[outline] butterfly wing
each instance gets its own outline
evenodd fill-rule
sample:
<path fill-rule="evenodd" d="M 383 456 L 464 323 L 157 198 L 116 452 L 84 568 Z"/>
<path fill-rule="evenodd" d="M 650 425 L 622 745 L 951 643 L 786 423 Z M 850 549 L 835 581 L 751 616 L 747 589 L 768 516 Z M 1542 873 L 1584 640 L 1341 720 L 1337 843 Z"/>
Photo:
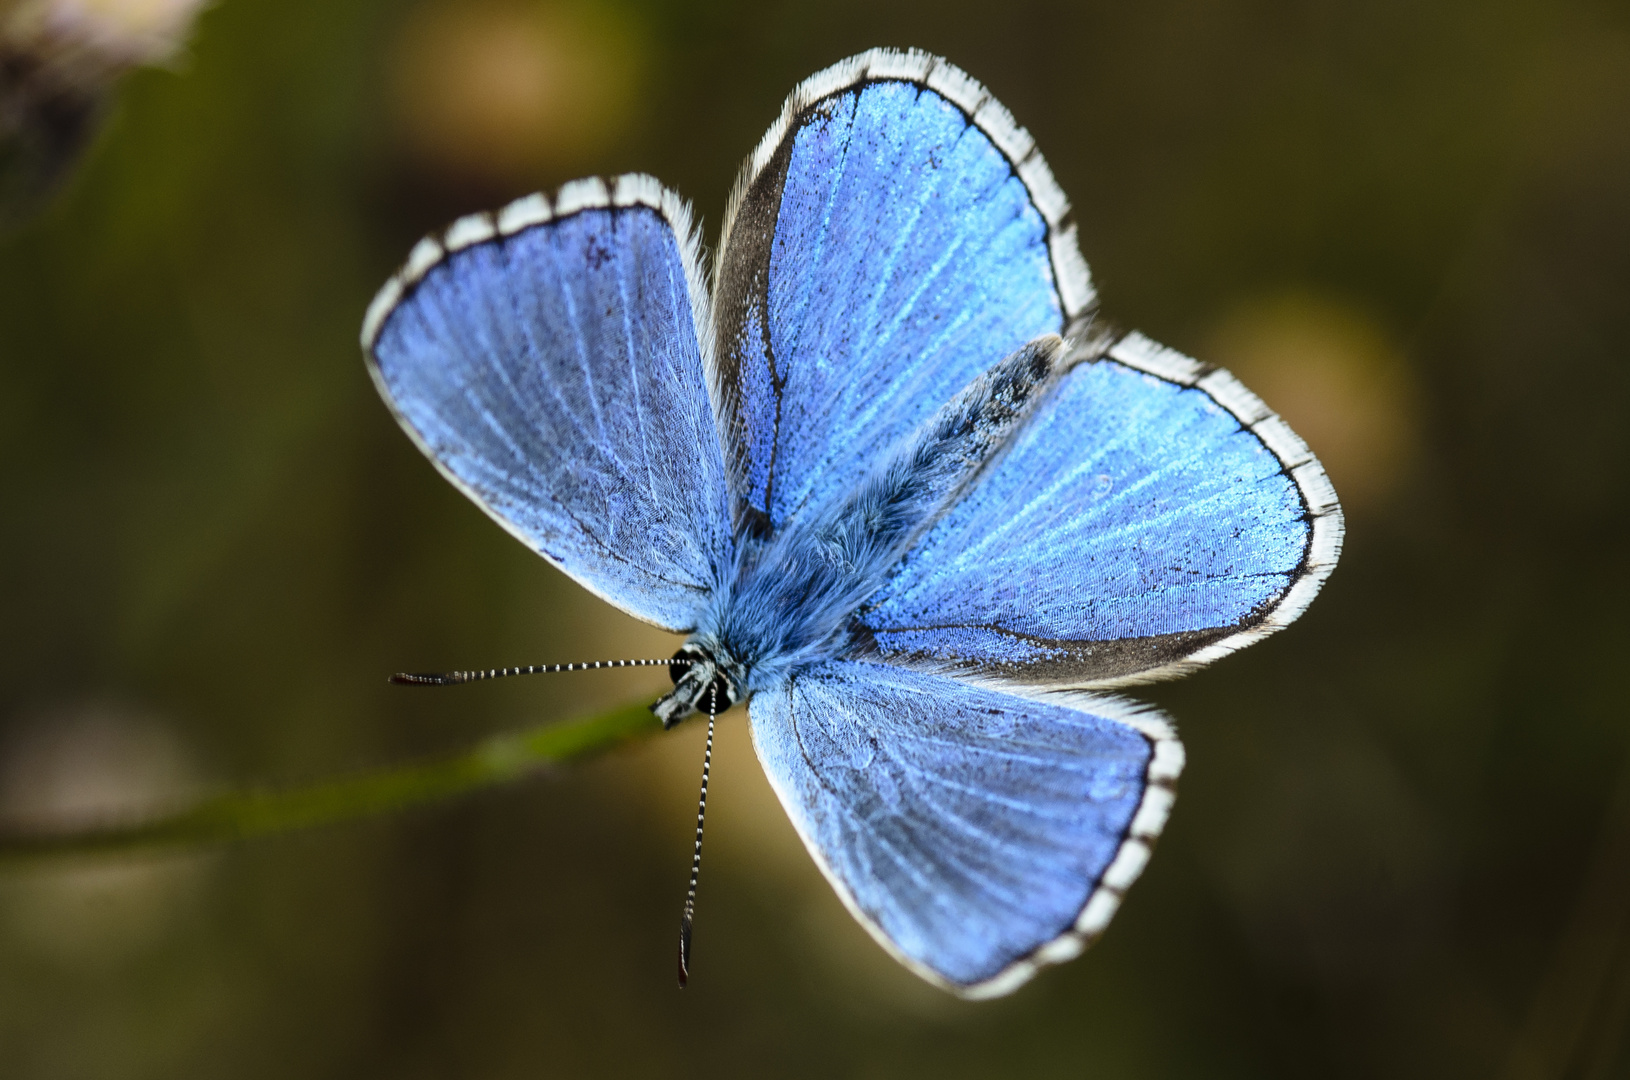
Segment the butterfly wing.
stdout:
<path fill-rule="evenodd" d="M 1239 648 L 1293 621 L 1308 605 L 1336 563 L 1342 536 L 1342 514 L 1321 466 L 1298 437 L 1225 370 L 1209 369 L 1133 334 L 1100 359 L 1076 365 L 992 469 L 918 541 L 887 584 L 869 600 L 860 619 L 885 659 L 950 666 L 989 678 L 1053 688 L 1139 682 L 1175 675 Z"/>
<path fill-rule="evenodd" d="M 553 202 L 535 194 L 498 213 L 467 218 L 417 246 L 403 270 L 379 293 L 365 323 L 363 343 L 376 384 L 407 432 L 449 479 L 523 542 L 600 596 L 638 617 L 669 629 L 686 630 L 730 563 L 730 506 L 717 426 L 701 361 L 711 322 L 687 208 L 649 177 L 623 176 L 612 183 L 581 181 L 563 188 Z"/>
<path fill-rule="evenodd" d="M 886 949 L 927 980 L 970 997 L 993 997 L 1016 988 L 1042 965 L 1070 959 L 1101 932 L 1145 862 L 1168 813 L 1183 757 L 1181 745 L 1158 714 L 1103 697 L 1029 699 L 932 674 L 876 663 L 839 661 L 807 668 L 781 687 L 756 693 L 749 706 L 755 747 L 773 786 L 804 842 L 845 903 Z"/>
<path fill-rule="evenodd" d="M 880 454 L 984 370 L 1040 334 L 1061 333 L 1090 309 L 1095 297 L 1068 218 L 1068 205 L 1029 136 L 985 90 L 954 66 L 925 54 L 873 50 L 815 75 L 794 92 L 745 169 L 726 218 L 716 290 L 719 366 L 715 374 L 732 446 L 734 477 L 747 514 L 777 528 L 799 509 L 850 490 Z"/>

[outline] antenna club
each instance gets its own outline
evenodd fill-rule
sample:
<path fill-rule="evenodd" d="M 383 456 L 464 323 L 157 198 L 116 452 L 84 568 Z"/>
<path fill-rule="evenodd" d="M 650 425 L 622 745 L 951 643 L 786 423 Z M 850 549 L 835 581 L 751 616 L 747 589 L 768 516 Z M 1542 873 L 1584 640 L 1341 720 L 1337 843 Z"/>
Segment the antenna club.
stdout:
<path fill-rule="evenodd" d="M 462 680 L 456 677 L 462 673 L 431 674 L 427 673 L 395 673 L 389 677 L 389 683 L 399 685 L 448 685 Z"/>
<path fill-rule="evenodd" d="M 681 990 L 685 989 L 688 983 L 688 971 L 692 930 L 692 911 L 688 905 L 682 919 L 677 965 L 678 984 Z"/>

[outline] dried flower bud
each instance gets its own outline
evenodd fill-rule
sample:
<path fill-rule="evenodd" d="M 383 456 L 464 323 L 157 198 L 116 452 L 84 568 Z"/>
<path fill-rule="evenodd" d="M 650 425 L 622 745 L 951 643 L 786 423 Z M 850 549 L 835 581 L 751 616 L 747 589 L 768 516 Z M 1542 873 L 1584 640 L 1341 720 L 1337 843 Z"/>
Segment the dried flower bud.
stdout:
<path fill-rule="evenodd" d="M 140 66 L 164 63 L 174 57 L 205 0 L 15 0 L 0 7 L 0 223 L 11 223 L 36 208 L 66 175 L 96 129 L 111 90 L 124 72 Z"/>

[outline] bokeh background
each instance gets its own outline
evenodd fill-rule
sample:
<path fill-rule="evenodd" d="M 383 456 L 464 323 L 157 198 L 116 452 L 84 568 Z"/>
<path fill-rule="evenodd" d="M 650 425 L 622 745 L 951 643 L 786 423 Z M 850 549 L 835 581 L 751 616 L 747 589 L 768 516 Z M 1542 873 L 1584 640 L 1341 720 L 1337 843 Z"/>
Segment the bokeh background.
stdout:
<path fill-rule="evenodd" d="M 1006 1000 L 969 1006 L 918 984 L 853 925 L 800 849 L 754 762 L 740 711 L 722 721 L 690 990 L 675 990 L 672 961 L 701 753 L 698 725 L 502 790 L 385 819 L 193 854 L 6 869 L 0 876 L 0 1074 L 17 1079 L 708 1076 L 1399 1077 L 1602 1080 L 1630 1073 L 1630 721 L 1624 675 L 1630 644 L 1630 12 L 1594 0 L 973 2 L 669 0 L 220 0 L 187 31 L 191 0 L 57 0 L 52 25 L 113 50 L 53 195 L 0 241 L 0 808 L 11 824 L 60 824 L 249 783 L 301 781 L 462 746 L 483 735 L 653 695 L 663 678 L 600 673 L 424 693 L 387 687 L 388 671 L 664 654 L 674 645 L 593 600 L 509 538 L 438 478 L 392 423 L 366 378 L 355 340 L 366 303 L 418 236 L 458 215 L 585 174 L 648 170 L 693 199 L 712 237 L 737 167 L 799 78 L 870 45 L 916 45 L 946 55 L 988 84 L 1034 133 L 1078 211 L 1082 245 L 1115 321 L 1239 372 L 1322 453 L 1349 512 L 1348 549 L 1323 595 L 1296 627 L 1193 678 L 1142 693 L 1179 718 L 1191 758 L 1167 837 L 1102 943 Z"/>

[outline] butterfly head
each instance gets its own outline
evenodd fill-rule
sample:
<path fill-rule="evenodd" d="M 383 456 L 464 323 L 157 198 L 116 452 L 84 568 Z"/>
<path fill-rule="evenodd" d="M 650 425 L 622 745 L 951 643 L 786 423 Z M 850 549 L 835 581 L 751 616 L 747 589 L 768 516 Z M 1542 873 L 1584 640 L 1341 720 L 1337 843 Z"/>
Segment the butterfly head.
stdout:
<path fill-rule="evenodd" d="M 651 707 L 666 729 L 670 728 L 686 717 L 699 712 L 722 713 L 741 700 L 741 690 L 737 681 L 707 648 L 692 640 L 683 645 L 674 655 L 668 666 L 675 688 Z"/>

